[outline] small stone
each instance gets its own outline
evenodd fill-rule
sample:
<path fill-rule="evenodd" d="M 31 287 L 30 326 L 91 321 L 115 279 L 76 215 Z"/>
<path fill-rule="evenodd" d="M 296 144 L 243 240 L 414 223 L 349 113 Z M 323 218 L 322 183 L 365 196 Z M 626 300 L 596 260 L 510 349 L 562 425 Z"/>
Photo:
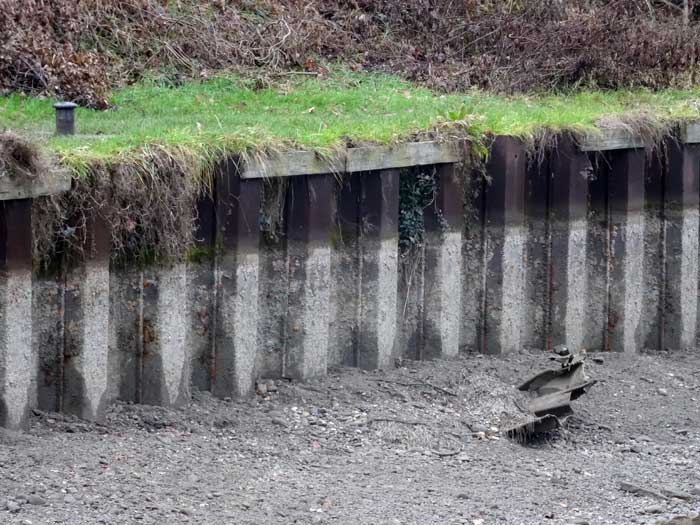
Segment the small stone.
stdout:
<path fill-rule="evenodd" d="M 20 525 L 32 525 L 32 521 L 28 520 L 29 519 L 25 519 L 20 522 Z"/>
<path fill-rule="evenodd" d="M 274 380 L 268 380 L 267 384 L 267 388 L 268 392 L 274 393 L 272 392 L 277 392 L 278 390 L 276 383 L 275 384 Z"/>
<path fill-rule="evenodd" d="M 604 364 L 604 358 L 600 356 L 594 356 L 592 359 L 593 362 L 600 364 Z"/>
<path fill-rule="evenodd" d="M 700 496 L 700 485 L 694 487 L 690 490 L 691 494 Z"/>
<path fill-rule="evenodd" d="M 289 426 L 289 423 L 285 420 L 281 418 L 277 417 L 273 417 L 275 418 L 272 418 L 272 423 L 275 425 L 280 426 L 286 428 Z"/>
<path fill-rule="evenodd" d="M 267 383 L 261 382 L 259 382 L 256 387 L 256 391 L 258 395 L 263 396 L 267 395 L 268 389 Z"/>
<path fill-rule="evenodd" d="M 12 513 L 16 513 L 20 511 L 21 507 L 20 506 L 17 502 L 13 501 L 9 500 L 11 501 L 7 501 L 5 506 L 6 510 Z"/>
<path fill-rule="evenodd" d="M 572 522 L 571 521 L 572 525 L 590 525 L 590 523 L 588 520 L 582 519 L 577 519 Z"/>
<path fill-rule="evenodd" d="M 659 514 L 663 512 L 663 508 L 662 507 L 657 505 L 655 505 L 644 508 L 642 512 L 645 514 Z"/>
<path fill-rule="evenodd" d="M 469 499 L 469 495 L 465 493 L 461 493 L 457 495 L 457 499 L 463 500 L 467 500 Z"/>
<path fill-rule="evenodd" d="M 75 503 L 76 501 L 75 497 L 70 494 L 66 494 L 63 499 L 64 501 L 64 503 L 71 504 Z"/>
<path fill-rule="evenodd" d="M 46 504 L 46 500 L 45 500 L 41 497 L 35 494 L 30 494 L 32 495 L 27 496 L 27 503 L 32 505 L 41 506 L 45 505 Z"/>
<path fill-rule="evenodd" d="M 664 388 L 658 388 L 657 393 L 660 395 L 664 396 L 668 396 L 668 391 Z"/>

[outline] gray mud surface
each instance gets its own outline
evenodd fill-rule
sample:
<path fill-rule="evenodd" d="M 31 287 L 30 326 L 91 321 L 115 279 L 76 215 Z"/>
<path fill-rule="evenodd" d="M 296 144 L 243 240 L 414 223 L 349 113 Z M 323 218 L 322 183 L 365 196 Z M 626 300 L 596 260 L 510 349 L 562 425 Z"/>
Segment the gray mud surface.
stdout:
<path fill-rule="evenodd" d="M 526 447 L 506 438 L 498 432 L 521 417 L 522 396 L 512 386 L 536 371 L 551 365 L 544 354 L 523 353 L 502 358 L 468 355 L 455 360 L 423 363 L 405 361 L 389 373 L 340 370 L 319 381 L 303 385 L 277 381 L 271 391 L 247 401 L 218 400 L 199 392 L 188 406 L 176 409 L 120 404 L 111 409 L 103 426 L 51 414 L 37 414 L 27 433 L 0 432 L 0 523 L 211 523 L 250 524 L 273 523 L 346 523 L 350 524 L 451 523 L 598 524 L 657 523 L 700 510 L 700 354 L 640 356 L 604 355 L 602 363 L 587 360 L 587 374 L 600 382 L 574 404 L 575 417 L 569 418 L 562 430 Z M 653 494 L 624 492 L 621 482 L 650 490 Z"/>

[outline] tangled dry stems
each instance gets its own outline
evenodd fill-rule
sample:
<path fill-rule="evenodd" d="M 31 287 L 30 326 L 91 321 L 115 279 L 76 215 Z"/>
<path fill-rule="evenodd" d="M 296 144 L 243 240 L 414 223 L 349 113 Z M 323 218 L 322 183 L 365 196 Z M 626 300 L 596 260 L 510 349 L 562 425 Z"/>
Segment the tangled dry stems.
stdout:
<path fill-rule="evenodd" d="M 274 75 L 292 70 L 323 74 L 325 61 L 341 60 L 358 69 L 377 69 L 395 72 L 439 89 L 452 90 L 479 87 L 509 92 L 582 87 L 615 88 L 625 86 L 663 87 L 693 83 L 696 79 L 700 34 L 697 22 L 700 6 L 695 7 L 689 26 L 683 26 L 679 12 L 666 1 L 646 0 L 573 0 L 565 2 L 549 0 L 512 1 L 492 0 L 464 0 L 457 2 L 426 0 L 259 0 L 253 1 L 221 0 L 0 0 L 0 88 L 27 92 L 57 94 L 91 107 L 105 107 L 110 88 L 156 73 L 164 83 L 175 84 L 223 69 L 258 68 L 258 74 Z"/>
<path fill-rule="evenodd" d="M 108 227 L 111 241 L 111 255 L 115 261 L 145 263 L 154 260 L 165 261 L 182 258 L 194 243 L 197 198 L 211 189 L 211 171 L 196 165 L 200 161 L 184 150 L 168 150 L 158 147 L 145 148 L 140 157 L 93 164 L 86 175 L 74 178 L 72 191 L 35 200 L 33 209 L 35 261 L 43 268 L 51 268 L 59 258 L 71 260 L 91 257 L 94 248 L 88 226 L 96 216 Z"/>

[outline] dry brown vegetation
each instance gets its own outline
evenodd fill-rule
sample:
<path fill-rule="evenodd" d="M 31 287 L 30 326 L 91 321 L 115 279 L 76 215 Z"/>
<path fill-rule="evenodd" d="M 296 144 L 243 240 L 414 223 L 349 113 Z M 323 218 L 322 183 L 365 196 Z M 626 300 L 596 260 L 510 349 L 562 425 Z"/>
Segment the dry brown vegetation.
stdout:
<path fill-rule="evenodd" d="M 0 87 L 7 91 L 58 94 L 88 106 L 104 107 L 109 89 L 155 72 L 169 83 L 205 76 L 223 68 L 261 68 L 266 75 L 292 71 L 321 72 L 328 61 L 340 60 L 354 68 L 390 70 L 440 89 L 455 90 L 474 86 L 502 91 L 526 91 L 584 86 L 606 88 L 637 86 L 656 88 L 693 83 L 700 46 L 699 7 L 690 2 L 689 23 L 685 24 L 680 0 L 367 0 L 0 0 Z"/>
<path fill-rule="evenodd" d="M 192 177 L 192 163 L 197 161 L 187 158 L 187 151 L 175 152 L 154 146 L 144 150 L 140 156 L 113 163 L 101 163 L 93 165 L 85 177 L 74 177 L 72 191 L 48 197 L 35 199 L 33 204 L 34 254 L 37 265 L 43 269 L 51 269 L 61 259 L 68 263 L 93 255 L 88 224 L 97 218 L 108 225 L 112 257 L 118 261 L 144 263 L 156 259 L 163 261 L 183 256 L 192 245 L 196 219 L 195 208 L 196 199 L 211 187 L 209 179 Z M 203 173 L 207 170 L 196 170 Z"/>
<path fill-rule="evenodd" d="M 44 172 L 48 169 L 48 161 L 37 146 L 18 136 L 9 132 L 0 133 L 0 176 L 9 176 L 10 178 L 27 179 L 34 179 Z"/>

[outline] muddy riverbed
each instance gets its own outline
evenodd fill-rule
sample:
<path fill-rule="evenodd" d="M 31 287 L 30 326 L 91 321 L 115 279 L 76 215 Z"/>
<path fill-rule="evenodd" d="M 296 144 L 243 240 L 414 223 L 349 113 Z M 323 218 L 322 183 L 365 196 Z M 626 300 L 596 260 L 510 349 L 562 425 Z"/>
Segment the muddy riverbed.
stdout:
<path fill-rule="evenodd" d="M 405 361 L 389 373 L 339 369 L 322 380 L 303 385 L 283 381 L 263 382 L 256 398 L 245 402 L 218 399 L 196 392 L 190 405 L 177 409 L 120 404 L 111 409 L 103 426 L 50 414 L 36 414 L 27 433 L 0 432 L 0 523 L 150 523 L 259 524 L 263 523 L 422 524 L 434 523 L 593 524 L 658 523 L 700 511 L 700 354 L 637 356 L 604 355 L 597 362 L 587 359 L 587 374 L 599 382 L 574 405 L 575 414 L 561 431 L 525 446 L 503 437 L 501 430 L 523 418 L 523 397 L 512 385 L 543 367 L 551 366 L 545 355 L 525 352 L 504 358 L 470 355 L 455 360 L 424 363 Z M 650 492 L 625 492 L 625 482 Z"/>

